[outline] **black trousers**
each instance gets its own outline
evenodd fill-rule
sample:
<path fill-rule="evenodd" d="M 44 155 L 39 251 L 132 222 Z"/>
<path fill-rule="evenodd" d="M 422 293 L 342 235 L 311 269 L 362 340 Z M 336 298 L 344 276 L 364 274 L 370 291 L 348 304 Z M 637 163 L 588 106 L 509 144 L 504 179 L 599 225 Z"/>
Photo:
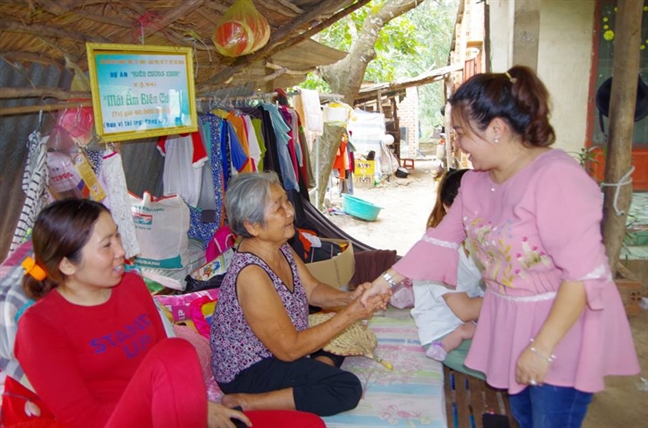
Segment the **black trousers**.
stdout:
<path fill-rule="evenodd" d="M 258 362 L 239 373 L 232 382 L 218 385 L 225 394 L 242 393 L 264 393 L 292 387 L 296 410 L 314 413 L 321 416 L 328 416 L 355 408 L 361 399 L 362 393 L 361 381 L 354 374 L 306 357 L 288 363 L 272 357 Z"/>

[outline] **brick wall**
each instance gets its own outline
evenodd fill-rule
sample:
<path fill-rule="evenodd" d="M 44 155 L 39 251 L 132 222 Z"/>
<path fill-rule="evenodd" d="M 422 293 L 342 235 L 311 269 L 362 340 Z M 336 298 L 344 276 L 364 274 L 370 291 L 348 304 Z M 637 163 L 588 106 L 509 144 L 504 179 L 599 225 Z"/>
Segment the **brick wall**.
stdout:
<path fill-rule="evenodd" d="M 406 96 L 398 105 L 398 115 L 401 128 L 406 128 L 406 137 L 402 135 L 401 152 L 403 158 L 415 158 L 419 145 L 419 119 L 418 96 L 418 91 L 416 87 L 410 87 L 406 89 Z"/>

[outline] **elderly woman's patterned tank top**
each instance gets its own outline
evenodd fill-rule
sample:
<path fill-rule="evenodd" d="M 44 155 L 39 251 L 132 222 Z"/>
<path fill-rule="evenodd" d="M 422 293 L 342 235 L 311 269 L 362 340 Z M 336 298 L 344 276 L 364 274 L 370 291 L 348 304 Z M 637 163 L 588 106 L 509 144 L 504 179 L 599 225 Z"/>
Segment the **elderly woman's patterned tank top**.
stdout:
<path fill-rule="evenodd" d="M 236 281 L 241 270 L 248 266 L 253 265 L 261 267 L 268 275 L 273 283 L 296 330 L 301 331 L 308 328 L 308 303 L 306 293 L 298 276 L 297 266 L 289 245 L 285 243 L 281 250 L 290 266 L 293 279 L 293 291 L 291 292 L 286 285 L 265 262 L 254 254 L 242 252 L 237 252 L 232 260 L 220 289 L 219 300 L 211 322 L 211 331 L 210 344 L 212 351 L 212 367 L 216 380 L 221 383 L 230 383 L 238 373 L 261 360 L 272 356 L 272 354 L 255 335 L 249 326 L 244 316 L 238 300 L 236 289 Z M 243 284 L 244 287 L 255 287 L 255 284 Z"/>

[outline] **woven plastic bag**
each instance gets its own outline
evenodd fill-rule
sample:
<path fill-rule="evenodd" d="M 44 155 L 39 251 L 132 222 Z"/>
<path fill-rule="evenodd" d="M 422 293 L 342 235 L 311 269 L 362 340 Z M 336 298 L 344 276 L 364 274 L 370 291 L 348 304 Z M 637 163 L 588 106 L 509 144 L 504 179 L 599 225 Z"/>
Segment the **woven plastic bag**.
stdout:
<path fill-rule="evenodd" d="M 218 22 L 213 39 L 216 48 L 222 56 L 235 57 L 248 54 L 256 51 L 267 44 L 269 39 L 271 30 L 267 20 L 256 9 L 252 0 L 236 0 L 234 4 L 226 11 Z"/>
<path fill-rule="evenodd" d="M 136 264 L 142 267 L 162 269 L 183 269 L 188 263 L 187 259 L 189 220 L 189 208 L 179 195 L 174 194 L 158 198 L 153 197 L 150 193 L 144 192 L 142 199 L 129 192 L 134 225 L 137 238 L 141 251 L 140 255 L 134 260 Z"/>

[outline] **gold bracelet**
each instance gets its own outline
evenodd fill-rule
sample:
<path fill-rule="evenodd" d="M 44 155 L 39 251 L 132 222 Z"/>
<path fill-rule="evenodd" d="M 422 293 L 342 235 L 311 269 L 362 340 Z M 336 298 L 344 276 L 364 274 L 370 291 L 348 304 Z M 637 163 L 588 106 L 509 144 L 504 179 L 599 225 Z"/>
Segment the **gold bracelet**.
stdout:
<path fill-rule="evenodd" d="M 529 348 L 531 352 L 535 353 L 535 354 L 544 359 L 549 363 L 551 364 L 557 358 L 556 355 L 552 354 L 548 357 L 545 356 L 538 351 L 534 346 L 530 346 Z M 533 344 L 534 340 L 532 337 L 530 340 L 531 344 L 532 342 Z"/>

